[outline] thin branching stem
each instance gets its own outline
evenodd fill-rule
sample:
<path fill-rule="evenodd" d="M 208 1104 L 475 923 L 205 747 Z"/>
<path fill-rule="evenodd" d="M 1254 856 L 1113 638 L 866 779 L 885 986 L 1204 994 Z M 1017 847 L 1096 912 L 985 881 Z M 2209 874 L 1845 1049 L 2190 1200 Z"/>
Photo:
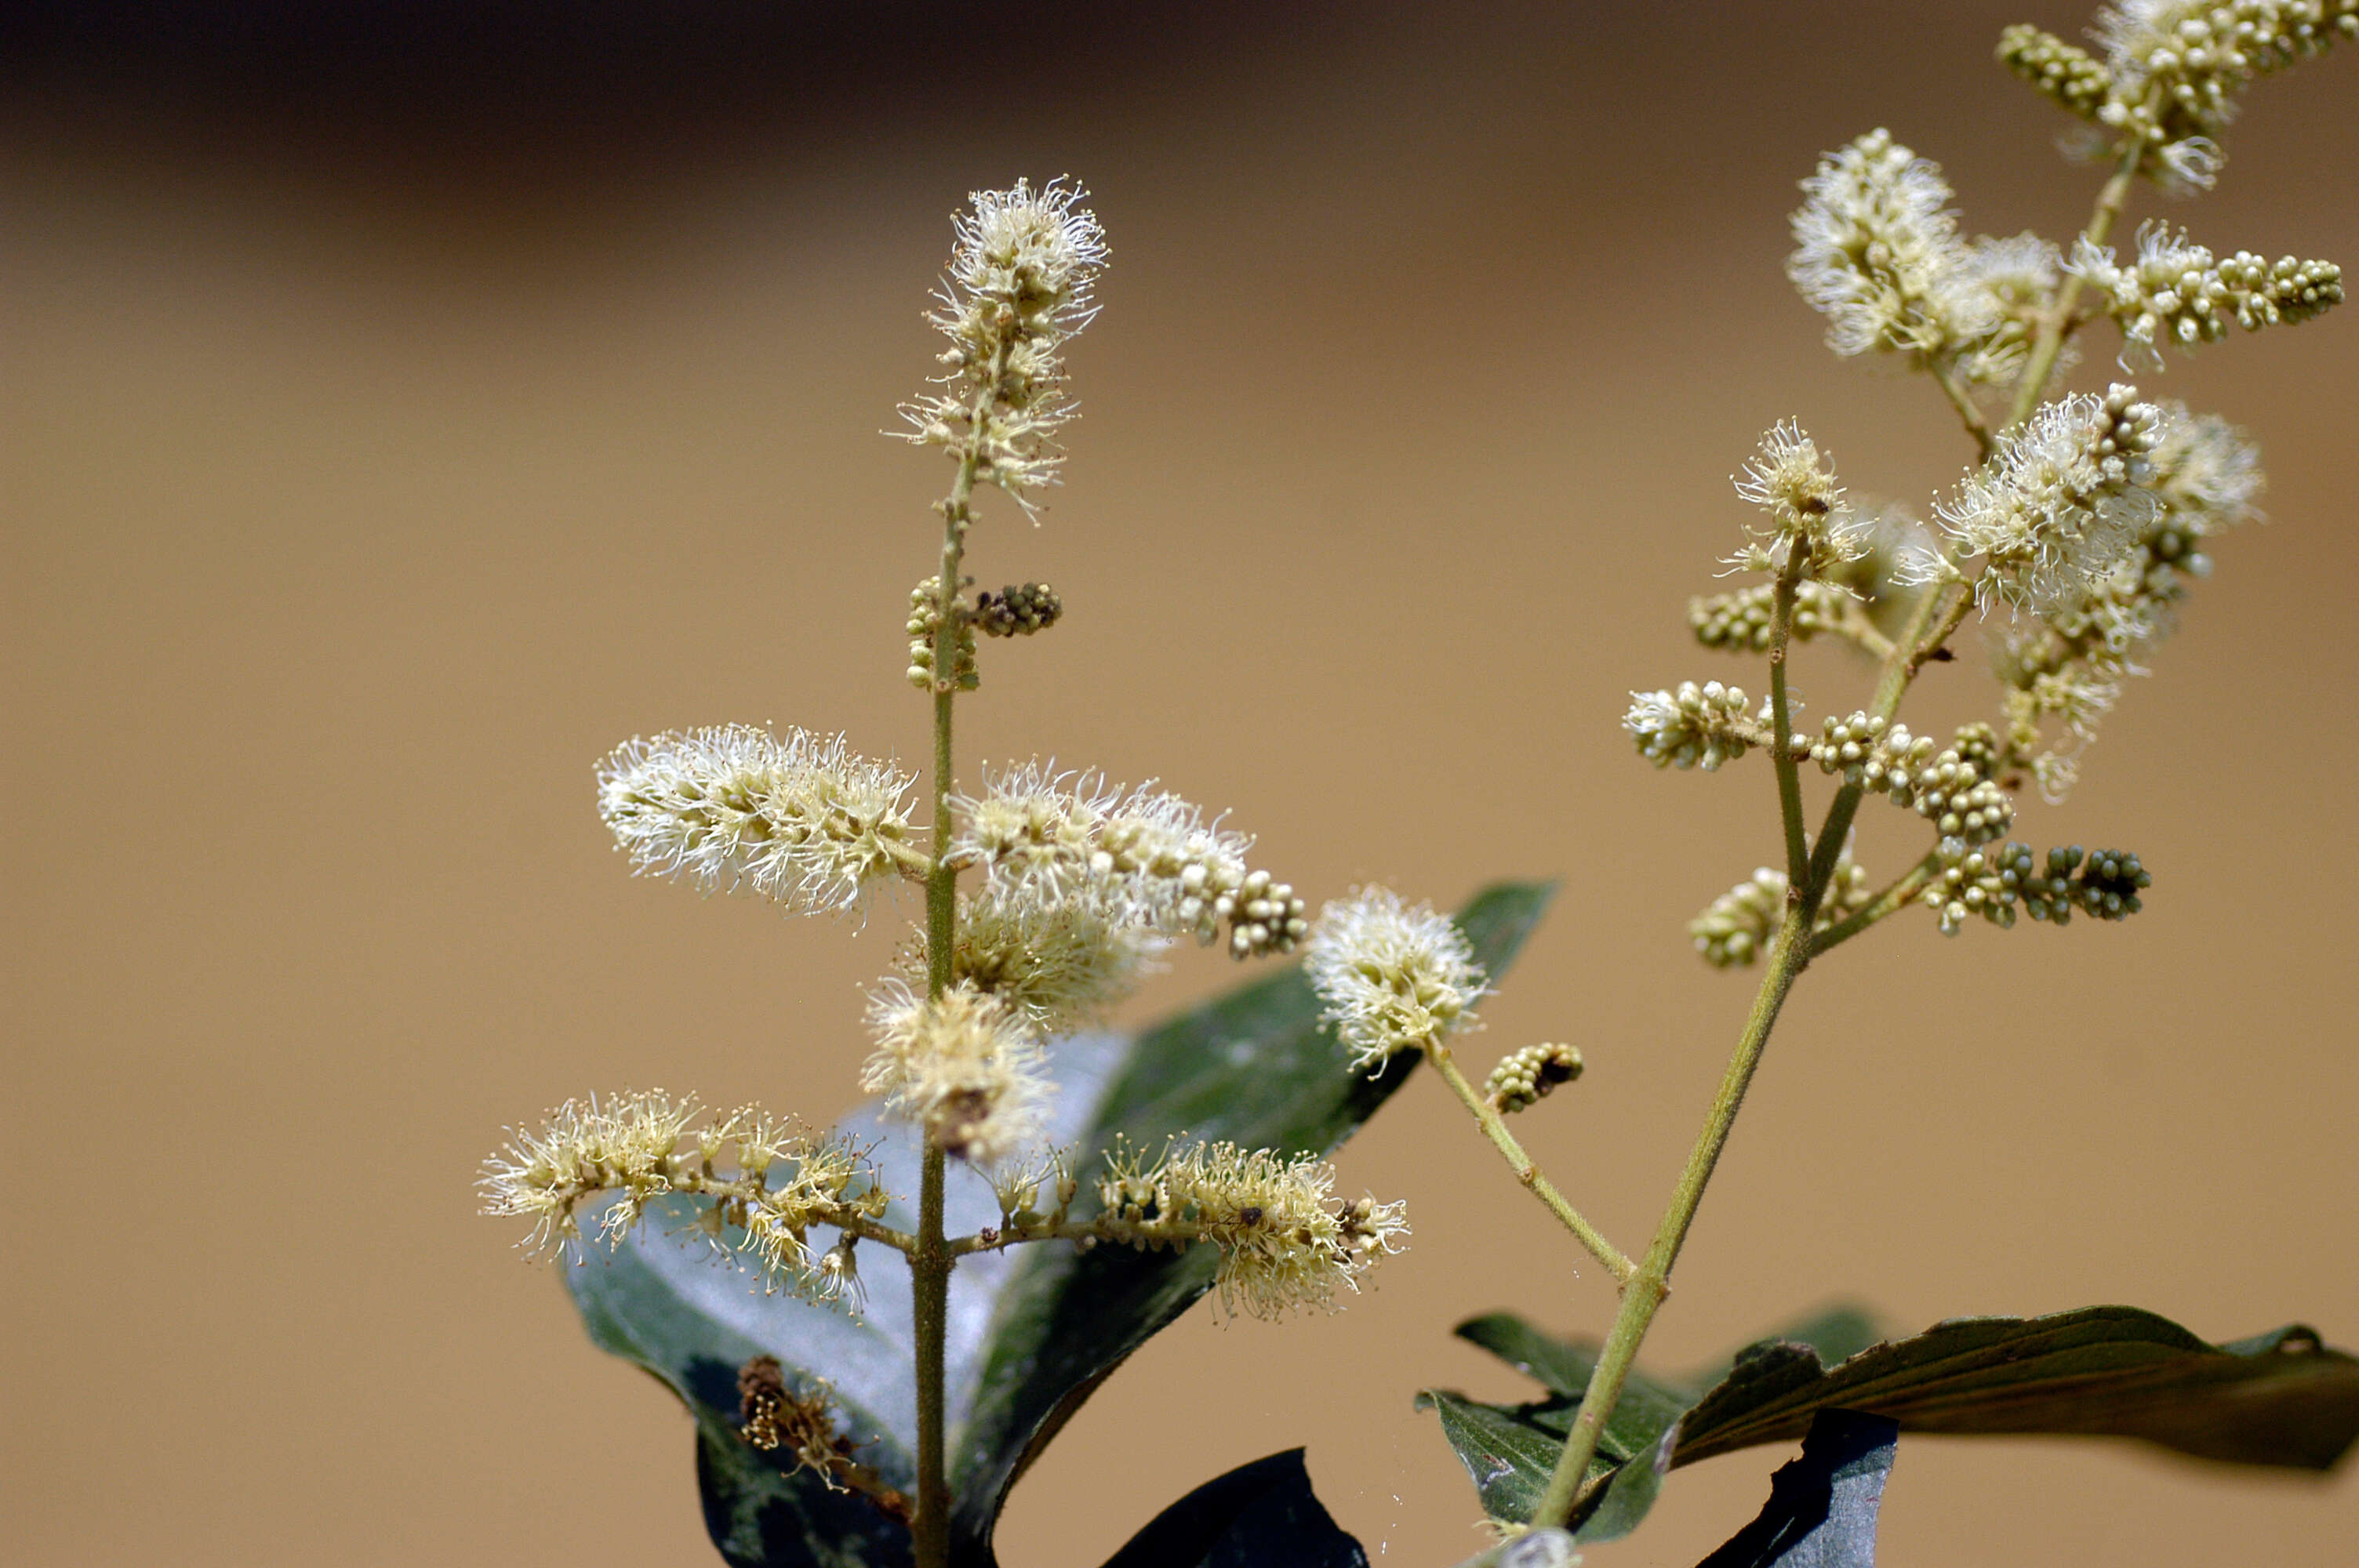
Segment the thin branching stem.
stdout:
<path fill-rule="evenodd" d="M 1864 905 L 1813 937 L 1809 955 L 1813 958 L 1872 926 L 1912 903 L 1940 869 L 1939 853 L 1930 851 L 1914 866 L 1873 896 Z"/>
<path fill-rule="evenodd" d="M 940 506 L 943 528 L 932 652 L 934 672 L 931 860 L 927 881 L 929 997 L 937 1000 L 951 987 L 955 948 L 958 867 L 952 862 L 953 715 L 962 605 L 961 576 L 972 501 L 986 429 L 1006 369 L 1006 345 L 1003 341 L 973 406 L 953 487 Z M 918 1568 L 948 1568 L 950 1498 L 946 1466 L 946 1346 L 949 1281 L 955 1260 L 945 1235 L 946 1155 L 929 1135 L 921 1166 L 919 1229 L 909 1257 L 912 1277 L 918 1420 L 918 1504 L 912 1541 Z"/>
<path fill-rule="evenodd" d="M 1957 412 L 1966 432 L 1976 443 L 1979 456 L 1987 460 L 1995 446 L 1995 438 L 1980 409 L 1958 374 L 1955 356 L 1928 361 L 1927 369 Z"/>
<path fill-rule="evenodd" d="M 1797 895 L 1805 876 L 1808 853 L 1798 762 L 1794 752 L 1787 665 L 1799 581 L 1809 564 L 1810 553 L 1800 537 L 1789 539 L 1788 560 L 1774 580 L 1770 660 L 1773 752 L 1786 850 L 1789 902 Z"/>
<path fill-rule="evenodd" d="M 2075 319 L 2075 310 L 2084 281 L 2080 273 L 2068 274 L 2053 303 L 2041 318 L 2037 336 L 2008 414 L 2008 428 L 2020 425 L 2038 405 L 2053 373 L 2061 347 Z M 2147 149 L 2144 140 L 2133 134 L 2114 170 L 2101 191 L 2082 236 L 2093 245 L 2104 245 L 2120 216 Z"/>
<path fill-rule="evenodd" d="M 1562 1526 L 1586 1499 L 1584 1486 L 1605 1422 L 1617 1403 L 1642 1342 L 1669 1291 L 1669 1280 L 1788 994 L 1815 950 L 1809 936 L 1864 791 L 1860 785 L 1845 784 L 1832 801 L 1797 896 L 1790 899 L 1766 959 L 1766 972 L 1704 1122 L 1649 1249 L 1623 1289 L 1621 1303 L 1552 1476 L 1529 1521 L 1535 1526 Z M 1932 644 L 1928 639 L 1938 625 L 1943 637 L 1951 624 L 1943 615 L 1957 587 L 1950 585 L 1921 594 L 1879 677 L 1875 713 L 1889 719 Z"/>
<path fill-rule="evenodd" d="M 1504 1119 L 1468 1080 L 1449 1046 L 1437 1039 L 1425 1043 L 1426 1058 L 1476 1121 L 1488 1140 L 1506 1162 L 1519 1181 L 1614 1278 L 1618 1288 L 1627 1284 L 1637 1266 L 1578 1212 L 1547 1177 L 1505 1125 Z"/>

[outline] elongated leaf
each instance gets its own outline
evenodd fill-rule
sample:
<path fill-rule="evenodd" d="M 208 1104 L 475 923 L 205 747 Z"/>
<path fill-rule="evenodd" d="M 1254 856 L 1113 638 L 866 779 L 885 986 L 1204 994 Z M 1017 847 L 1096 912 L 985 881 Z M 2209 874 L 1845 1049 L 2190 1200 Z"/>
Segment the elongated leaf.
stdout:
<path fill-rule="evenodd" d="M 1700 1563 L 1698 1568 L 1873 1568 L 1881 1498 L 1895 1458 L 1899 1426 L 1889 1418 L 1822 1409 L 1814 1417 L 1799 1456 L 1773 1474 L 1771 1498 L 1753 1522 Z"/>
<path fill-rule="evenodd" d="M 2209 1460 L 2311 1469 L 2332 1468 L 2359 1438 L 2359 1359 L 2322 1346 L 2314 1332 L 2299 1326 L 2212 1346 L 2169 1320 L 2129 1307 L 2100 1306 L 2044 1317 L 1951 1319 L 1913 1337 L 1857 1348 L 1867 1321 L 1845 1308 L 1742 1350 L 1716 1378 L 1631 1379 L 1589 1473 L 1591 1510 L 1577 1530 L 1582 1540 L 1612 1540 L 1642 1515 L 1623 1478 L 1648 1433 L 1676 1430 L 1671 1467 L 1751 1445 L 1801 1438 L 1820 1410 L 1841 1409 L 1889 1417 L 1903 1432 L 2097 1435 L 2136 1438 Z M 1459 1333 L 1540 1379 L 1549 1396 L 1521 1406 L 1487 1405 L 1431 1390 L 1419 1400 L 1443 1412 L 1444 1431 L 1495 1518 L 1527 1520 L 1551 1474 L 1596 1354 L 1595 1345 L 1555 1340 L 1506 1314 L 1462 1324 Z"/>
<path fill-rule="evenodd" d="M 1358 1542 L 1337 1525 L 1316 1497 L 1299 1448 L 1245 1465 L 1202 1486 L 1157 1517 L 1109 1560 L 1103 1568 L 1368 1568 L 1368 1561 Z"/>
<path fill-rule="evenodd" d="M 860 1249 L 869 1300 L 861 1317 L 784 1294 L 765 1295 L 754 1277 L 696 1237 L 691 1202 L 662 1199 L 613 1256 L 594 1252 L 566 1278 L 593 1342 L 655 1372 L 698 1415 L 705 1513 L 723 1557 L 744 1568 L 897 1560 L 908 1553 L 907 1530 L 860 1499 L 828 1495 L 813 1475 L 786 1473 L 791 1455 L 759 1455 L 735 1439 L 737 1368 L 758 1353 L 777 1357 L 791 1379 L 829 1380 L 863 1463 L 900 1491 L 914 1491 L 913 1312 L 908 1269 L 880 1246 Z M 972 1568 L 993 1563 L 989 1539 L 1008 1491 L 1031 1458 L 1121 1360 L 1205 1293 L 1218 1260 L 1209 1248 L 1154 1253 L 1048 1243 L 962 1258 L 951 1280 L 946 1365 L 954 1560 Z M 1133 1039 L 1096 1033 L 1052 1042 L 1049 1068 L 1060 1089 L 1049 1137 L 1076 1150 L 1076 1169 L 1086 1177 L 1120 1138 L 1154 1151 L 1175 1133 L 1299 1154 L 1330 1152 L 1410 1076 L 1415 1056 L 1397 1057 L 1377 1079 L 1350 1073 L 1299 969 L 1264 978 Z M 1550 896 L 1546 886 L 1507 885 L 1485 891 L 1457 917 L 1494 976 L 1509 965 Z M 873 1150 L 886 1188 L 903 1195 L 917 1191 L 919 1153 L 906 1129 L 868 1110 L 846 1119 L 842 1130 Z M 1000 1219 L 987 1182 L 954 1163 L 945 1195 L 950 1232 L 972 1233 Z M 836 1238 L 821 1227 L 810 1245 L 822 1249 Z M 908 1228 L 914 1217 L 897 1208 L 887 1222 Z"/>

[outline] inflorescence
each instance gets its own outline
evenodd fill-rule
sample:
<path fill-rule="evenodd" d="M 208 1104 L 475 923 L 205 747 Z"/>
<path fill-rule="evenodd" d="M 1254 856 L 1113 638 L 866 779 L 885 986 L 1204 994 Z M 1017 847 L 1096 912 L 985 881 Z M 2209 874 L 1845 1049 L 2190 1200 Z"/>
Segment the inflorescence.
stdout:
<path fill-rule="evenodd" d="M 1391 890 L 1371 886 L 1325 906 L 1310 938 L 1304 968 L 1324 1008 L 1321 1020 L 1332 1024 L 1354 1067 L 1376 1070 L 1399 1051 L 1426 1047 L 1479 1024 L 1472 1004 L 1487 992 L 1484 975 L 1462 930 L 1428 905 L 1406 906 Z"/>

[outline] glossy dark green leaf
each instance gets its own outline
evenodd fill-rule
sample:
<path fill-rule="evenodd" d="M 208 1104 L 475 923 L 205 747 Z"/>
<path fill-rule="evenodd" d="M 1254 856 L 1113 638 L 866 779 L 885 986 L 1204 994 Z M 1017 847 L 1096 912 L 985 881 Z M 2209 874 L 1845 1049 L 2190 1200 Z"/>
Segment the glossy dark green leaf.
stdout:
<path fill-rule="evenodd" d="M 1339 1527 L 1316 1497 L 1299 1448 L 1248 1464 L 1202 1486 L 1154 1519 L 1109 1560 L 1103 1568 L 1369 1568 L 1360 1543 Z"/>
<path fill-rule="evenodd" d="M 1913 1337 L 1860 1347 L 1874 1327 L 1850 1309 L 1826 1314 L 1750 1346 L 1701 1379 L 1635 1379 L 1611 1419 L 1589 1480 L 1614 1476 L 1578 1530 L 1583 1540 L 1606 1540 L 1637 1522 L 1636 1492 L 1614 1497 L 1646 1431 L 1677 1425 L 1672 1467 L 1750 1445 L 1802 1438 L 1820 1410 L 1843 1409 L 1888 1417 L 1908 1432 L 2102 1435 L 2136 1438 L 2209 1460 L 2314 1469 L 2331 1468 L 2359 1437 L 2359 1359 L 2322 1346 L 2312 1331 L 2299 1326 L 2215 1346 L 2153 1313 L 2105 1305 L 2035 1319 L 1952 1319 Z M 1444 1412 L 1444 1430 L 1483 1497 L 1496 1517 L 1524 1520 L 1545 1487 L 1596 1352 L 1594 1345 L 1553 1340 L 1519 1320 L 1495 1314 L 1462 1325 L 1460 1333 L 1535 1376 L 1550 1391 L 1546 1399 L 1518 1406 L 1484 1405 L 1439 1392 L 1419 1399 Z M 1663 1407 L 1685 1388 L 1698 1390 L 1666 1420 Z"/>
<path fill-rule="evenodd" d="M 784 1294 L 765 1295 L 750 1274 L 695 1237 L 690 1203 L 665 1200 L 612 1256 L 594 1250 L 566 1279 L 595 1343 L 653 1371 L 698 1415 L 706 1516 L 725 1558 L 746 1568 L 848 1563 L 846 1538 L 881 1563 L 907 1553 L 907 1530 L 859 1500 L 829 1495 L 810 1474 L 789 1474 L 734 1439 L 737 1368 L 755 1354 L 776 1355 L 792 1378 L 829 1380 L 864 1463 L 902 1491 L 914 1489 L 915 1407 L 908 1271 L 882 1247 L 861 1249 L 869 1302 L 862 1317 Z M 954 1560 L 975 1568 L 991 1563 L 990 1535 L 1008 1491 L 1027 1462 L 1119 1362 L 1205 1293 L 1217 1259 L 1206 1249 L 1151 1253 L 1044 1244 L 962 1258 L 952 1279 L 946 1363 Z M 1414 1057 L 1397 1058 L 1378 1079 L 1349 1073 L 1299 969 L 1288 968 L 1131 1039 L 1097 1033 L 1054 1042 L 1050 1070 L 1060 1087 L 1050 1138 L 1077 1151 L 1077 1169 L 1087 1174 L 1119 1138 L 1156 1150 L 1172 1134 L 1308 1154 L 1332 1152 L 1411 1074 Z M 1545 886 L 1506 885 L 1485 891 L 1457 917 L 1495 977 L 1509 965 L 1550 896 Z M 889 1191 L 915 1193 L 918 1154 L 904 1129 L 870 1110 L 848 1118 L 842 1130 L 869 1146 Z M 953 1235 L 997 1223 L 998 1206 L 982 1178 L 954 1164 L 945 1197 Z M 835 1238 L 822 1227 L 810 1239 L 822 1249 Z"/>
<path fill-rule="evenodd" d="M 1799 1456 L 1773 1474 L 1771 1497 L 1757 1518 L 1699 1564 L 1699 1568 L 1873 1568 L 1880 1505 L 1896 1454 L 1899 1425 L 1888 1418 L 1844 1411 L 1821 1410 L 1814 1417 Z"/>

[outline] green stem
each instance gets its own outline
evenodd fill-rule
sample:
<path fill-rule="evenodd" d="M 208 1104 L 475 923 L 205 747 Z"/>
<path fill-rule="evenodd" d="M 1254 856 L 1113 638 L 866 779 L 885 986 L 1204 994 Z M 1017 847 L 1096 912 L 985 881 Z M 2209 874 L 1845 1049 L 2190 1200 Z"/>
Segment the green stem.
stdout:
<path fill-rule="evenodd" d="M 1807 944 L 1799 937 L 1808 928 L 1815 908 L 1797 908 L 1781 923 L 1767 957 L 1767 970 L 1701 1132 L 1647 1254 L 1625 1285 L 1620 1306 L 1589 1383 L 1555 1472 L 1529 1522 L 1536 1526 L 1566 1524 L 1575 1505 L 1606 1421 L 1618 1401 L 1640 1345 L 1669 1290 L 1669 1278 L 1788 992 L 1808 958 Z"/>
<path fill-rule="evenodd" d="M 933 732 L 931 858 L 927 876 L 929 997 L 937 1000 L 951 986 L 955 955 L 957 866 L 952 860 L 953 714 L 962 603 L 961 570 L 983 438 L 1006 367 L 1006 345 L 1002 343 L 970 412 L 968 432 L 951 492 L 940 506 L 944 523 L 933 642 Z M 944 1221 L 946 1156 L 929 1136 L 923 1153 L 918 1233 L 908 1255 L 912 1275 L 918 1432 L 918 1501 L 912 1533 L 917 1568 L 948 1568 L 951 1500 L 946 1470 L 946 1333 L 949 1285 L 955 1257 L 947 1244 Z"/>
<path fill-rule="evenodd" d="M 1587 1470 L 1657 1311 L 1668 1293 L 1669 1277 L 1786 997 L 1813 954 L 1810 933 L 1864 792 L 1860 785 L 1845 784 L 1832 802 L 1797 898 L 1792 895 L 1767 957 L 1767 970 L 1700 1134 L 1647 1252 L 1624 1287 L 1621 1303 L 1550 1481 L 1528 1522 L 1535 1526 L 1563 1526 L 1582 1498 Z M 1943 585 L 1921 594 L 1881 672 L 1873 712 L 1888 720 L 1934 643 L 1927 638 L 1939 621 L 1943 637 L 1954 624 L 1956 585 Z"/>
<path fill-rule="evenodd" d="M 1875 895 L 1868 903 L 1840 922 L 1817 934 L 1810 944 L 1810 956 L 1813 958 L 1908 905 L 1940 870 L 1939 853 L 1930 851 L 1919 863 Z"/>
<path fill-rule="evenodd" d="M 1957 375 L 1955 358 L 1951 357 L 1940 362 L 1930 362 L 1927 368 L 1957 412 L 1967 433 L 1976 443 L 1980 456 L 1986 460 L 1994 449 L 1995 441 L 1984 416 Z"/>
<path fill-rule="evenodd" d="M 1636 1265 L 1572 1206 L 1541 1172 L 1506 1126 L 1503 1119 L 1466 1078 L 1447 1045 L 1437 1040 L 1426 1044 L 1427 1059 L 1473 1116 L 1519 1180 L 1592 1255 L 1613 1273 L 1618 1285 L 1625 1284 L 1636 1271 Z"/>
<path fill-rule="evenodd" d="M 1787 665 L 1790 633 L 1799 583 L 1810 559 L 1805 539 L 1789 535 L 1788 561 L 1776 579 L 1773 592 L 1773 619 L 1769 658 L 1774 738 L 1773 755 L 1786 847 L 1789 903 L 1801 887 L 1809 858 L 1797 757 L 1793 746 Z"/>
<path fill-rule="evenodd" d="M 2073 316 L 2084 281 L 2078 273 L 2068 275 L 2053 304 L 2042 316 L 2033 347 L 2008 414 L 2009 428 L 2022 423 L 2038 405 L 2052 373 Z M 2132 136 L 2115 169 L 2101 191 L 2083 235 L 2093 245 L 2104 245 L 2120 215 L 2146 150 L 2143 139 Z"/>

